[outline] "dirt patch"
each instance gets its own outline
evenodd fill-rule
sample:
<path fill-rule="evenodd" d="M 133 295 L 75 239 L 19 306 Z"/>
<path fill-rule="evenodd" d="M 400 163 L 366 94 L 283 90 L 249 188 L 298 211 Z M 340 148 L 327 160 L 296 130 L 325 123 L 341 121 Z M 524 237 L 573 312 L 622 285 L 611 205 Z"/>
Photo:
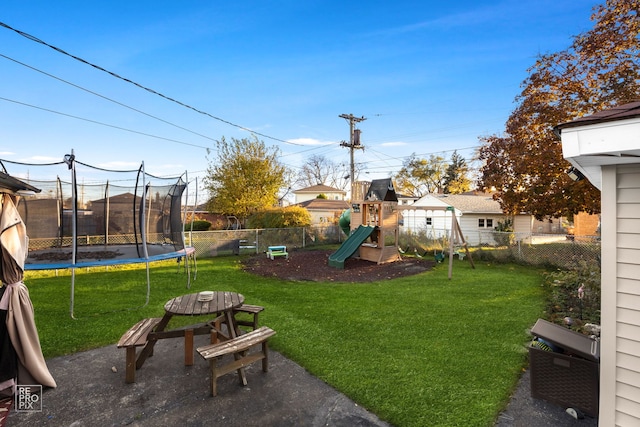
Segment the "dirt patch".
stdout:
<path fill-rule="evenodd" d="M 399 261 L 379 265 L 373 262 L 355 258 L 346 259 L 344 270 L 328 266 L 329 256 L 335 251 L 323 250 L 314 251 L 310 250 L 289 251 L 289 259 L 279 257 L 272 260 L 263 255 L 258 255 L 243 260 L 245 270 L 264 277 L 277 277 L 285 280 L 308 281 L 351 282 L 370 282 L 382 280 L 387 280 L 414 275 L 431 269 L 435 262 L 429 260 L 417 258 L 403 258 Z"/>
<path fill-rule="evenodd" d="M 44 252 L 34 253 L 36 252 L 29 253 L 29 258 L 31 258 L 40 261 L 66 261 L 72 259 L 72 251 L 53 251 L 51 252 Z M 113 259 L 120 256 L 122 254 L 117 251 L 78 251 L 76 255 L 77 259 L 95 259 L 99 260 L 106 259 Z"/>

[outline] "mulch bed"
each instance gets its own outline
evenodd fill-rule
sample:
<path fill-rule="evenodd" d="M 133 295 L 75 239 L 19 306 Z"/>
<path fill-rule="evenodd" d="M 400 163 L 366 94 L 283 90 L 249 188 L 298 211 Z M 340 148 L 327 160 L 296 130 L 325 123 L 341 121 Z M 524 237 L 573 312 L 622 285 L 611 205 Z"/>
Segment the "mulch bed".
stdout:
<path fill-rule="evenodd" d="M 245 270 L 264 277 L 276 277 L 284 280 L 307 281 L 360 283 L 394 279 L 414 275 L 431 269 L 435 263 L 431 260 L 409 257 L 403 258 L 399 261 L 379 265 L 373 262 L 355 258 L 346 259 L 344 270 L 328 266 L 328 258 L 335 251 L 325 250 L 289 250 L 289 259 L 278 257 L 273 260 L 269 259 L 263 254 L 248 258 L 243 261 Z"/>

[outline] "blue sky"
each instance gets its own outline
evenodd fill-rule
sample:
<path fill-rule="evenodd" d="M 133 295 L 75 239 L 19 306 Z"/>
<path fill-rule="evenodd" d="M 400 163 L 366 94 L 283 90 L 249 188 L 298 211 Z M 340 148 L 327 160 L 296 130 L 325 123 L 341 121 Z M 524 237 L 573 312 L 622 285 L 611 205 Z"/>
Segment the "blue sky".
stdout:
<path fill-rule="evenodd" d="M 135 169 L 144 161 L 147 172 L 162 176 L 177 176 L 186 171 L 190 180 L 203 178 L 217 139 L 250 136 L 244 128 L 261 133 L 264 143 L 280 147 L 283 163 L 296 169 L 312 154 L 323 155 L 337 162 L 349 162 L 349 152 L 339 144 L 349 138 L 347 121 L 337 116 L 344 113 L 368 118 L 359 125 L 365 150 L 356 152 L 356 161 L 362 164 L 362 179 L 384 178 L 397 170 L 412 152 L 424 158 L 434 154 L 449 158 L 454 149 L 470 161 L 481 137 L 502 132 L 524 80 L 537 55 L 567 49 L 573 36 L 590 29 L 592 8 L 601 1 L 582 0 L 422 1 L 375 1 L 359 2 L 315 1 L 115 1 L 104 2 L 4 0 L 0 5 L 0 22 L 200 111 L 190 109 L 133 85 L 0 26 L 0 158 L 27 163 L 58 162 L 73 149 L 78 161 L 110 169 Z"/>

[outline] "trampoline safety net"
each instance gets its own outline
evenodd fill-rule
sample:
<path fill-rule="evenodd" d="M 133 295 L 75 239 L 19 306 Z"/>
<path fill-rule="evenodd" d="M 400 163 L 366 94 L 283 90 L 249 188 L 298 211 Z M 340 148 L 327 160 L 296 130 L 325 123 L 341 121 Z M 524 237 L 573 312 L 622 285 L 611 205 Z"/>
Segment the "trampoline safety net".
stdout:
<path fill-rule="evenodd" d="M 5 172 L 41 190 L 36 194 L 22 197 L 18 205 L 18 210 L 26 226 L 29 239 L 29 254 L 25 268 L 30 269 L 68 267 L 91 264 L 130 262 L 185 250 L 182 211 L 182 197 L 187 185 L 182 177 L 162 178 L 145 173 L 143 164 L 138 170 L 114 171 L 98 168 L 78 162 L 73 155 L 67 155 L 64 162 L 44 165 L 25 165 L 4 160 L 0 161 Z M 7 170 L 7 163 L 12 166 Z"/>

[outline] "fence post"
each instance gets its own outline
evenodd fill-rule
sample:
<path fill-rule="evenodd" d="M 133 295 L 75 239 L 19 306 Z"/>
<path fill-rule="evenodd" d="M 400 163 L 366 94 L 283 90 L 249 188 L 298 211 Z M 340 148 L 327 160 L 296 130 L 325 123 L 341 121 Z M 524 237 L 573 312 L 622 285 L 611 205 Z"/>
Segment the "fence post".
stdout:
<path fill-rule="evenodd" d="M 255 234 L 256 250 L 256 254 L 260 253 L 259 252 L 259 233 L 258 229 L 255 229 Z"/>

